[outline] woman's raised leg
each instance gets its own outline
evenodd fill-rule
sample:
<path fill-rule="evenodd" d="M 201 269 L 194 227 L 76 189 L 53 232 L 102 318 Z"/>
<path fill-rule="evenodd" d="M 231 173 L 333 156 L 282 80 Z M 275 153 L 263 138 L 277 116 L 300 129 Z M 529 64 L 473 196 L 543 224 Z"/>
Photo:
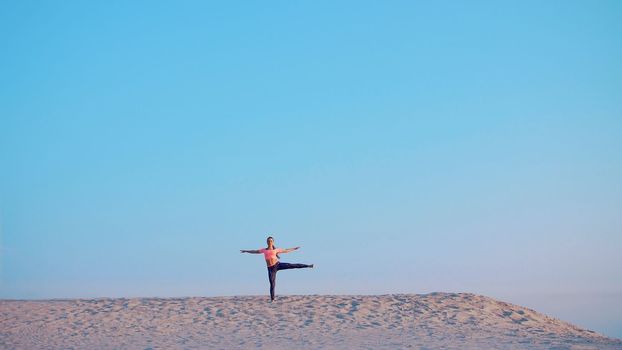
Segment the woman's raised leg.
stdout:
<path fill-rule="evenodd" d="M 313 268 L 313 264 L 307 265 L 309 264 L 295 264 L 285 263 L 279 262 L 277 266 L 278 270 L 294 269 L 305 268 Z"/>

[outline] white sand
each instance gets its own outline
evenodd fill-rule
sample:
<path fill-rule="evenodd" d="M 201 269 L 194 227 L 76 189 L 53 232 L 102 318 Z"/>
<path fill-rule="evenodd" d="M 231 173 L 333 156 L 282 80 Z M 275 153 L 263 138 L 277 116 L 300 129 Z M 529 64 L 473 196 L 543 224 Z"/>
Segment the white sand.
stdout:
<path fill-rule="evenodd" d="M 0 299 L 0 349 L 243 349 L 254 348 L 277 349 L 513 349 L 622 349 L 622 341 L 606 337 L 522 307 L 471 294 L 432 293 L 425 295 L 335 296 L 280 296 L 275 303 L 270 303 L 267 296 L 168 299 L 158 298 L 22 301 Z"/>

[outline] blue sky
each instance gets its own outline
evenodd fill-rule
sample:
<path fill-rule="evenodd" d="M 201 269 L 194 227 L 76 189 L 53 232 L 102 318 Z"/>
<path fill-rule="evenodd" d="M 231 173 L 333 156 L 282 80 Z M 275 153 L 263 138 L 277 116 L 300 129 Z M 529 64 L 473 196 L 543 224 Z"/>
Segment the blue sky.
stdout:
<path fill-rule="evenodd" d="M 0 298 L 20 298 L 266 294 L 268 288 L 264 264 L 260 256 L 241 255 L 238 250 L 261 248 L 270 233 L 280 246 L 302 245 L 302 250 L 283 257 L 286 262 L 314 262 L 318 269 L 282 273 L 278 293 L 314 294 L 467 291 L 515 300 L 538 293 L 622 294 L 622 136 L 622 3 L 614 1 L 402 2 L 132 2 L 21 2 L 0 4 L 0 215 Z"/>

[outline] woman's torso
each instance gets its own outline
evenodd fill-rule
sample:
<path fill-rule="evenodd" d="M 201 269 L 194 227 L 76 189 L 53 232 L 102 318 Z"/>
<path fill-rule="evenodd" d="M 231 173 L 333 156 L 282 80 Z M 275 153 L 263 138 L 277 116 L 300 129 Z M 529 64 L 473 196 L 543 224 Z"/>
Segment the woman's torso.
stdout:
<path fill-rule="evenodd" d="M 279 261 L 277 255 L 278 253 L 282 252 L 282 249 L 280 249 L 276 248 L 272 249 L 263 248 L 258 250 L 265 255 L 264 256 L 266 263 L 268 267 L 274 266 Z"/>

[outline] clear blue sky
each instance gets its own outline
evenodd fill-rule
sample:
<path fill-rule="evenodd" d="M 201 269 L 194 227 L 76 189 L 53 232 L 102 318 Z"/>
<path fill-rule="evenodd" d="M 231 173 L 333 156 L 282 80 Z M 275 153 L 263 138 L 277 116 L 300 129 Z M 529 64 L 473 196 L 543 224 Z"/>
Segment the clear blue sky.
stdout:
<path fill-rule="evenodd" d="M 468 291 L 500 297 L 533 293 L 622 293 L 622 2 L 616 1 L 363 2 L 124 2 L 11 2 L 0 4 L 0 245 L 0 298 L 266 294 L 268 285 L 263 258 L 238 252 L 261 247 L 270 233 L 281 247 L 301 245 L 303 250 L 282 257 L 284 261 L 317 263 L 317 269 L 283 272 L 278 288 L 281 293 L 315 294 Z"/>

